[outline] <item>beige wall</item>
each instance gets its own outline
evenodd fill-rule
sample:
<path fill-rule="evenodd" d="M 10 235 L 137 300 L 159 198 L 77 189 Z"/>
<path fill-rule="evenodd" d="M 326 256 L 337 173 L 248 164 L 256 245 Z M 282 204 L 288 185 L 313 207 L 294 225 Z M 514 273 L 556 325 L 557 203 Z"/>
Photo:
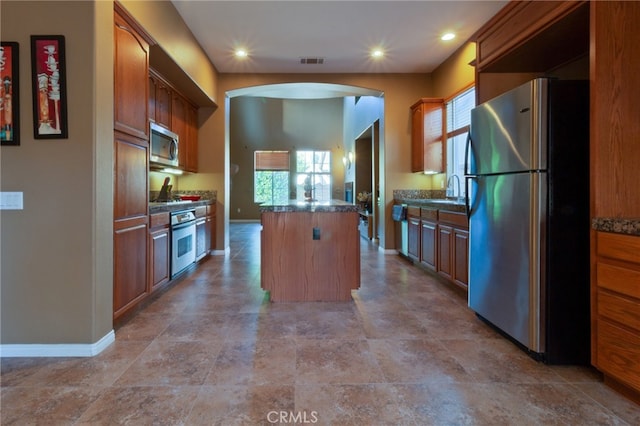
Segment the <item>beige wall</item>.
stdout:
<path fill-rule="evenodd" d="M 1 211 L 1 343 L 6 344 L 47 343 L 94 343 L 112 330 L 112 230 L 113 38 L 112 34 L 113 20 L 112 5 L 107 3 L 77 2 L 23 2 L 1 1 L 1 40 L 19 42 L 21 146 L 3 146 L 0 151 L 1 190 L 24 192 L 24 210 Z M 49 34 L 64 35 L 66 39 L 66 55 L 69 138 L 37 141 L 33 137 L 31 99 L 30 34 Z"/>
<path fill-rule="evenodd" d="M 0 150 L 0 190 L 5 191 L 22 191 L 24 195 L 24 210 L 0 212 L 1 344 L 94 343 L 112 331 L 113 250 L 113 1 L 58 1 L 28 2 L 3 0 L 0 4 L 0 33 L 3 41 L 17 41 L 20 46 L 20 108 L 21 146 L 3 146 Z M 207 151 L 214 132 L 210 122 L 216 107 L 212 101 L 218 92 L 216 71 L 186 28 L 170 2 L 147 2 L 125 1 L 125 6 L 181 68 L 188 70 L 189 76 L 181 86 L 192 92 L 202 92 L 199 112 L 201 150 Z M 30 34 L 60 34 L 66 36 L 69 131 L 68 140 L 34 140 L 32 129 L 30 70 Z M 200 168 L 206 172 L 204 182 L 214 184 L 199 189 L 215 189 L 223 169 L 212 160 L 210 166 L 205 160 Z"/>
<path fill-rule="evenodd" d="M 343 140 L 343 104 L 341 98 L 325 99 L 281 99 L 247 96 L 239 96 L 231 99 L 231 108 L 229 132 L 230 142 L 230 162 L 239 165 L 239 171 L 231 179 L 230 204 L 230 219 L 260 220 L 259 205 L 254 203 L 254 151 L 259 150 L 282 150 L 291 152 L 291 170 L 295 173 L 295 150 L 331 150 L 332 166 L 333 198 L 340 198 L 343 193 L 344 170 L 342 159 L 344 153 Z M 289 191 L 295 191 L 294 186 Z"/>
<path fill-rule="evenodd" d="M 475 68 L 469 64 L 476 59 L 476 48 L 475 43 L 466 43 L 455 52 L 444 62 L 432 72 L 434 96 L 438 97 L 447 98 L 464 89 L 475 82 Z"/>

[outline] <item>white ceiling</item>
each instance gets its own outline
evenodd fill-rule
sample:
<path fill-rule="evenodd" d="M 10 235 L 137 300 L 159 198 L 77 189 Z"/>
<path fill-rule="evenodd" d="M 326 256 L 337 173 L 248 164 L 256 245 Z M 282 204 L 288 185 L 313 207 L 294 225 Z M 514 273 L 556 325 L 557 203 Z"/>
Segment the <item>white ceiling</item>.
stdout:
<path fill-rule="evenodd" d="M 224 73 L 427 73 L 432 71 L 468 40 L 470 36 L 505 5 L 508 1 L 432 1 L 426 0 L 404 1 L 315 1 L 309 0 L 287 1 L 263 1 L 171 0 L 219 72 Z M 382 61 L 374 61 L 368 56 L 373 47 L 383 47 L 387 53 Z M 231 54 L 236 47 L 247 48 L 250 56 L 241 62 Z M 324 57 L 324 65 L 300 64 L 301 57 Z M 439 38 L 445 31 L 454 31 L 459 35 L 452 41 L 444 43 Z"/>

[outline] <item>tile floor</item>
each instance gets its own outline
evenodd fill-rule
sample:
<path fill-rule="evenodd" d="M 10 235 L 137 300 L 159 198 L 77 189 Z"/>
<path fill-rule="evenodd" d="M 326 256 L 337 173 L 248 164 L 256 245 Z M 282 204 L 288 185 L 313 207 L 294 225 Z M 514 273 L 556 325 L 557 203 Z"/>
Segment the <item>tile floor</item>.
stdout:
<path fill-rule="evenodd" d="M 362 239 L 362 284 L 350 303 L 271 304 L 259 287 L 259 225 L 242 223 L 231 225 L 231 255 L 212 257 L 116 330 L 116 343 L 94 358 L 2 358 L 1 383 L 1 425 L 256 425 L 260 424 L 389 425 L 640 425 L 640 407 L 609 390 L 595 371 L 578 367 L 552 367 L 537 363 L 477 319 L 466 306 L 464 295 L 397 256 L 381 253 L 369 242 Z"/>

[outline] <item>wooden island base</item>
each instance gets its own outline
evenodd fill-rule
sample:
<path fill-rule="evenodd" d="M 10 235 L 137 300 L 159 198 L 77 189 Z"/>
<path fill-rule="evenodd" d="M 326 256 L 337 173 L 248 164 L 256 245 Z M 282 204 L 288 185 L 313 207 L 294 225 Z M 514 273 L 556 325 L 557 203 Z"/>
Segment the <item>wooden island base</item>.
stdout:
<path fill-rule="evenodd" d="M 301 207 L 284 211 L 267 211 L 262 207 L 261 220 L 262 224 L 261 243 L 261 287 L 270 293 L 270 301 L 275 302 L 342 301 L 352 301 L 351 291 L 360 287 L 360 256 L 359 215 L 356 209 L 332 211 L 318 206 L 304 205 Z"/>

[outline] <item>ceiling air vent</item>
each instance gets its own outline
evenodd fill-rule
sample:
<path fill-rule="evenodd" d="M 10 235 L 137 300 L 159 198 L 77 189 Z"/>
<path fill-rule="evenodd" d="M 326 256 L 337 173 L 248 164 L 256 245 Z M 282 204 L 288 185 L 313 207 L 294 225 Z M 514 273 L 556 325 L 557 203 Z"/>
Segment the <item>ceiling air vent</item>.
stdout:
<path fill-rule="evenodd" d="M 324 63 L 324 58 L 318 57 L 304 57 L 299 59 L 301 64 L 320 65 Z"/>

